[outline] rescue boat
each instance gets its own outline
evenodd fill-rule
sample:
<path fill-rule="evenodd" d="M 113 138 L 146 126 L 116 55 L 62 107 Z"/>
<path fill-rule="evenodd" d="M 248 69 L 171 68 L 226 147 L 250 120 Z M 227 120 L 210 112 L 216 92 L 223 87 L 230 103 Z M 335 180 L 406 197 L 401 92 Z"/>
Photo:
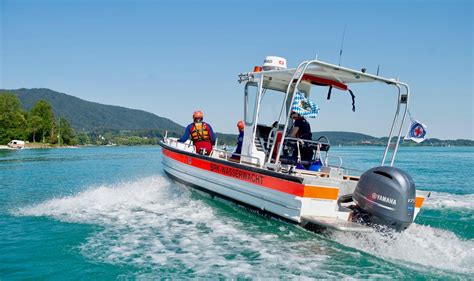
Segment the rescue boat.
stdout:
<path fill-rule="evenodd" d="M 424 191 L 416 190 L 414 181 L 408 173 L 394 166 L 400 141 L 402 128 L 407 114 L 410 97 L 410 88 L 406 83 L 366 73 L 364 69 L 359 71 L 317 60 L 302 61 L 296 68 L 286 68 L 286 59 L 278 57 L 267 57 L 262 67 L 255 67 L 253 71 L 239 74 L 239 83 L 244 84 L 244 137 L 240 159 L 236 161 L 231 152 L 215 147 L 209 156 L 199 153 L 190 142 L 182 143 L 166 135 L 160 143 L 163 154 L 163 169 L 170 178 L 192 187 L 300 225 L 311 230 L 325 230 L 359 232 L 371 232 L 375 229 L 392 229 L 403 232 L 414 221 L 429 193 Z M 330 154 L 330 142 L 325 136 L 315 140 L 303 140 L 288 137 L 286 133 L 291 125 L 290 114 L 297 95 L 309 98 L 313 87 L 324 87 L 328 89 L 328 100 L 334 88 L 354 95 L 349 86 L 355 83 L 367 83 L 378 82 L 393 88 L 397 106 L 386 146 L 379 165 L 357 176 L 351 175 L 351 170 L 342 167 L 342 158 Z M 265 123 L 262 117 L 266 107 L 274 106 L 275 100 L 279 100 L 279 114 L 273 127 Z M 299 152 L 304 149 L 311 152 L 311 158 L 302 159 Z M 267 104 L 265 99 L 271 95 L 274 104 Z"/>

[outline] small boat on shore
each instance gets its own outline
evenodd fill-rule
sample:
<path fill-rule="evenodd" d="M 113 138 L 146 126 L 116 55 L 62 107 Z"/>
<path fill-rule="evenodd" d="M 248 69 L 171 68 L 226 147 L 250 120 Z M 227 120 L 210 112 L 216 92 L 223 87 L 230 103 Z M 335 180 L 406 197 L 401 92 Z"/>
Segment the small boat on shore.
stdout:
<path fill-rule="evenodd" d="M 173 138 L 167 136 L 161 141 L 164 171 L 174 180 L 207 192 L 300 225 L 311 230 L 331 230 L 357 232 L 371 232 L 376 228 L 387 228 L 402 232 L 414 221 L 429 193 L 417 190 L 410 175 L 394 166 L 403 125 L 407 114 L 410 94 L 410 88 L 406 83 L 331 64 L 317 60 L 302 61 L 296 68 L 286 68 L 286 59 L 269 56 L 262 67 L 255 67 L 253 72 L 239 73 L 239 82 L 244 84 L 244 137 L 240 159 L 236 161 L 230 152 L 215 148 L 209 156 L 199 154 L 190 142 L 182 143 Z M 351 175 L 349 170 L 342 167 L 342 158 L 330 153 L 331 142 L 324 136 L 315 141 L 292 138 L 286 135 L 291 122 L 292 106 L 299 97 L 309 98 L 313 87 L 328 88 L 328 100 L 334 88 L 350 94 L 354 111 L 354 95 L 349 86 L 355 83 L 369 83 L 378 82 L 394 88 L 397 108 L 380 165 L 366 171 L 360 176 Z M 274 125 L 265 124 L 262 115 L 265 110 L 276 105 L 266 102 L 268 96 L 280 101 L 279 112 Z M 299 150 L 309 152 L 310 158 L 302 159 Z M 338 164 L 331 164 L 331 159 L 336 159 Z"/>

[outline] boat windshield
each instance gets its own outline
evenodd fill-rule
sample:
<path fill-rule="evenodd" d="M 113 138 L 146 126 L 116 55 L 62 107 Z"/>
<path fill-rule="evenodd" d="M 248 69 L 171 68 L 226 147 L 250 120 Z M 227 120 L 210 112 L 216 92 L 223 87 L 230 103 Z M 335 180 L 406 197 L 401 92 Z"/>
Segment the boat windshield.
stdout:
<path fill-rule="evenodd" d="M 261 106 L 260 110 L 258 114 L 258 123 L 263 124 L 272 125 L 274 122 L 279 120 L 280 113 L 282 106 L 285 113 L 287 111 L 286 106 L 285 97 L 285 93 L 268 89 L 264 89 L 262 92 L 261 102 Z"/>
<path fill-rule="evenodd" d="M 258 84 L 256 83 L 247 83 L 245 90 L 244 112 L 245 122 L 248 126 L 252 126 L 254 122 L 255 116 L 257 110 L 258 92 Z"/>

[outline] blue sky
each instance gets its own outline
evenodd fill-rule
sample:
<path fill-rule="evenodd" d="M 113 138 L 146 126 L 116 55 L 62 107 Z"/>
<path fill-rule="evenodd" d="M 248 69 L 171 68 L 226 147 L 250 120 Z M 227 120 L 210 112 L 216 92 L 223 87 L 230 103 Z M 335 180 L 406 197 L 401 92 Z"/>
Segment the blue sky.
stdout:
<path fill-rule="evenodd" d="M 473 87 L 473 1 L 175 1 L 74 1 L 70 0 L 52 1 L 0 0 L 0 88 L 48 88 L 91 101 L 145 110 L 173 120 L 182 125 L 189 124 L 194 109 L 203 109 L 206 120 L 219 132 L 236 133 L 235 123 L 243 116 L 243 87 L 237 83 L 237 73 L 251 71 L 254 65 L 260 65 L 267 54 L 287 57 L 289 67 L 295 67 L 300 61 L 313 58 L 337 64 L 344 26 L 347 25 L 341 66 L 359 69 L 364 66 L 369 73 L 374 73 L 380 63 L 380 76 L 398 78 L 411 86 L 412 96 L 410 109 L 413 116 L 428 125 L 429 137 L 446 138 L 474 138 L 473 111 L 474 106 Z M 321 108 L 320 115 L 311 121 L 313 131 L 328 130 L 356 131 L 377 136 L 387 136 L 395 108 L 396 96 L 393 88 L 373 85 L 353 86 L 356 97 L 356 112 L 352 113 L 349 95 L 342 92 L 333 93 L 333 99 L 326 101 L 326 88 L 313 89 L 312 98 Z"/>

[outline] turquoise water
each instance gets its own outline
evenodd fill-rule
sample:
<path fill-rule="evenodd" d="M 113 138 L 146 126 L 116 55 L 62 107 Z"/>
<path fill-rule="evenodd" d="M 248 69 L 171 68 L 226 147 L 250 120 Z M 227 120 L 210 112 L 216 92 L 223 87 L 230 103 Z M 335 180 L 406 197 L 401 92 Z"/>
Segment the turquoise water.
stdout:
<path fill-rule="evenodd" d="M 230 203 L 216 200 L 171 181 L 163 174 L 160 147 L 90 147 L 92 148 L 0 151 L 0 280 L 34 279 L 49 280 L 86 279 L 195 278 L 393 278 L 473 279 L 474 273 L 474 187 L 473 181 L 474 148 L 400 148 L 397 165 L 412 174 L 419 189 L 433 191 L 416 221 L 406 232 L 388 237 L 378 234 L 356 234 L 338 233 L 327 235 L 315 234 L 281 221 L 266 218 Z M 342 147 L 332 149 L 332 153 L 343 156 L 343 166 L 350 166 L 363 170 L 379 164 L 383 148 L 375 147 Z"/>

